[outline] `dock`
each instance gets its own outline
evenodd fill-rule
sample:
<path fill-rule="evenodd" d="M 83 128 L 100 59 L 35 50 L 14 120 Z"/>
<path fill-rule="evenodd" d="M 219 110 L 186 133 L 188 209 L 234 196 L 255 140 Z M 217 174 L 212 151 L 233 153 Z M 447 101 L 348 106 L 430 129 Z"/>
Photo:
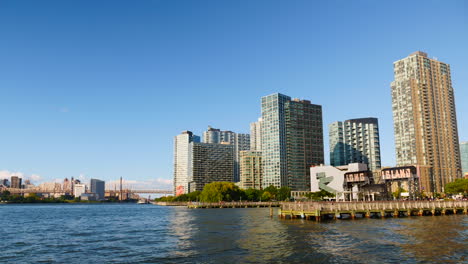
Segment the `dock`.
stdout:
<path fill-rule="evenodd" d="M 402 217 L 415 216 L 457 214 L 467 214 L 468 201 L 463 201 L 371 201 L 349 202 L 281 202 L 278 214 L 279 218 L 290 219 L 298 218 L 318 221 L 328 219 L 382 218 L 389 217 Z"/>
<path fill-rule="evenodd" d="M 251 202 L 245 201 L 247 202 L 219 202 L 215 203 L 195 202 L 189 202 L 187 205 L 188 208 L 194 208 L 192 209 L 199 208 L 251 208 L 272 207 L 278 207 L 280 206 L 280 202 Z"/>

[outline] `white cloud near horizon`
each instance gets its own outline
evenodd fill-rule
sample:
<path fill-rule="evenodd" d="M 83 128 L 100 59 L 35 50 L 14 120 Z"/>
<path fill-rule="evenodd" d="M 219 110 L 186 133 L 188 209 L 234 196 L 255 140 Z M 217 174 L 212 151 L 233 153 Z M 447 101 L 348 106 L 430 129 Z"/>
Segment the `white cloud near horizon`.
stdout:
<path fill-rule="evenodd" d="M 24 180 L 29 180 L 34 183 L 34 182 L 38 182 L 43 180 L 43 177 L 37 174 L 32 174 L 28 175 L 21 172 L 14 172 L 6 170 L 1 170 L 0 173 L 0 179 L 6 179 L 10 180 L 11 178 L 11 176 L 17 176 L 23 179 Z"/>

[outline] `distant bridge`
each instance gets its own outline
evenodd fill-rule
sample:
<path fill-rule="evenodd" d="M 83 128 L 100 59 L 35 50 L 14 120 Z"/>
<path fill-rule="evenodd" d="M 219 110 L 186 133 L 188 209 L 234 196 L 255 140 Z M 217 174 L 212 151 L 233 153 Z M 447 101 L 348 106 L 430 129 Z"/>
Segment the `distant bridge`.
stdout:
<path fill-rule="evenodd" d="M 132 193 L 147 194 L 145 193 L 152 194 L 173 194 L 173 191 L 171 190 L 151 190 L 147 189 L 149 190 L 127 190 Z"/>

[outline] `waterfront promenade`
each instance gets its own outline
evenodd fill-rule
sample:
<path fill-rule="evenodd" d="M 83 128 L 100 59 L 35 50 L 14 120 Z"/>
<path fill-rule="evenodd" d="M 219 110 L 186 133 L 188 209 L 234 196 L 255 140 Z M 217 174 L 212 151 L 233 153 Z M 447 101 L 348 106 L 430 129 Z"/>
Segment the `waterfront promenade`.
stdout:
<path fill-rule="evenodd" d="M 188 208 L 251 208 L 272 207 L 278 207 L 280 206 L 280 202 L 252 202 L 247 201 L 243 202 L 220 202 L 212 203 L 192 202 L 187 204 Z"/>
<path fill-rule="evenodd" d="M 319 221 L 323 219 L 342 219 L 348 217 L 352 219 L 359 217 L 380 217 L 378 218 L 389 217 L 416 216 L 430 215 L 461 214 L 467 214 L 468 201 L 375 201 L 367 202 L 363 201 L 361 202 L 282 202 L 278 213 L 279 217 L 292 219 L 297 218 L 309 219 Z"/>

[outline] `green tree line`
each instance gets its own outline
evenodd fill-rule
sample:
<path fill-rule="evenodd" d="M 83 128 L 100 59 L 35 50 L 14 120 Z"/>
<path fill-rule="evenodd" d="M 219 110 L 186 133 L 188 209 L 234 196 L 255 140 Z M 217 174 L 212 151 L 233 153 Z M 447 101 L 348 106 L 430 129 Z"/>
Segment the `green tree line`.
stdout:
<path fill-rule="evenodd" d="M 211 182 L 213 183 L 206 184 L 203 191 L 197 191 L 177 196 L 167 196 L 155 199 L 155 201 L 168 202 L 186 202 L 190 201 L 211 202 L 219 202 L 223 201 L 227 202 L 236 201 L 287 201 L 291 199 L 291 188 L 285 187 L 278 188 L 272 185 L 262 190 L 254 189 L 242 189 L 233 183 L 231 182 Z M 308 198 L 312 200 L 322 200 L 326 197 L 330 198 L 335 196 L 334 194 L 324 191 L 314 192 L 308 194 Z"/>

